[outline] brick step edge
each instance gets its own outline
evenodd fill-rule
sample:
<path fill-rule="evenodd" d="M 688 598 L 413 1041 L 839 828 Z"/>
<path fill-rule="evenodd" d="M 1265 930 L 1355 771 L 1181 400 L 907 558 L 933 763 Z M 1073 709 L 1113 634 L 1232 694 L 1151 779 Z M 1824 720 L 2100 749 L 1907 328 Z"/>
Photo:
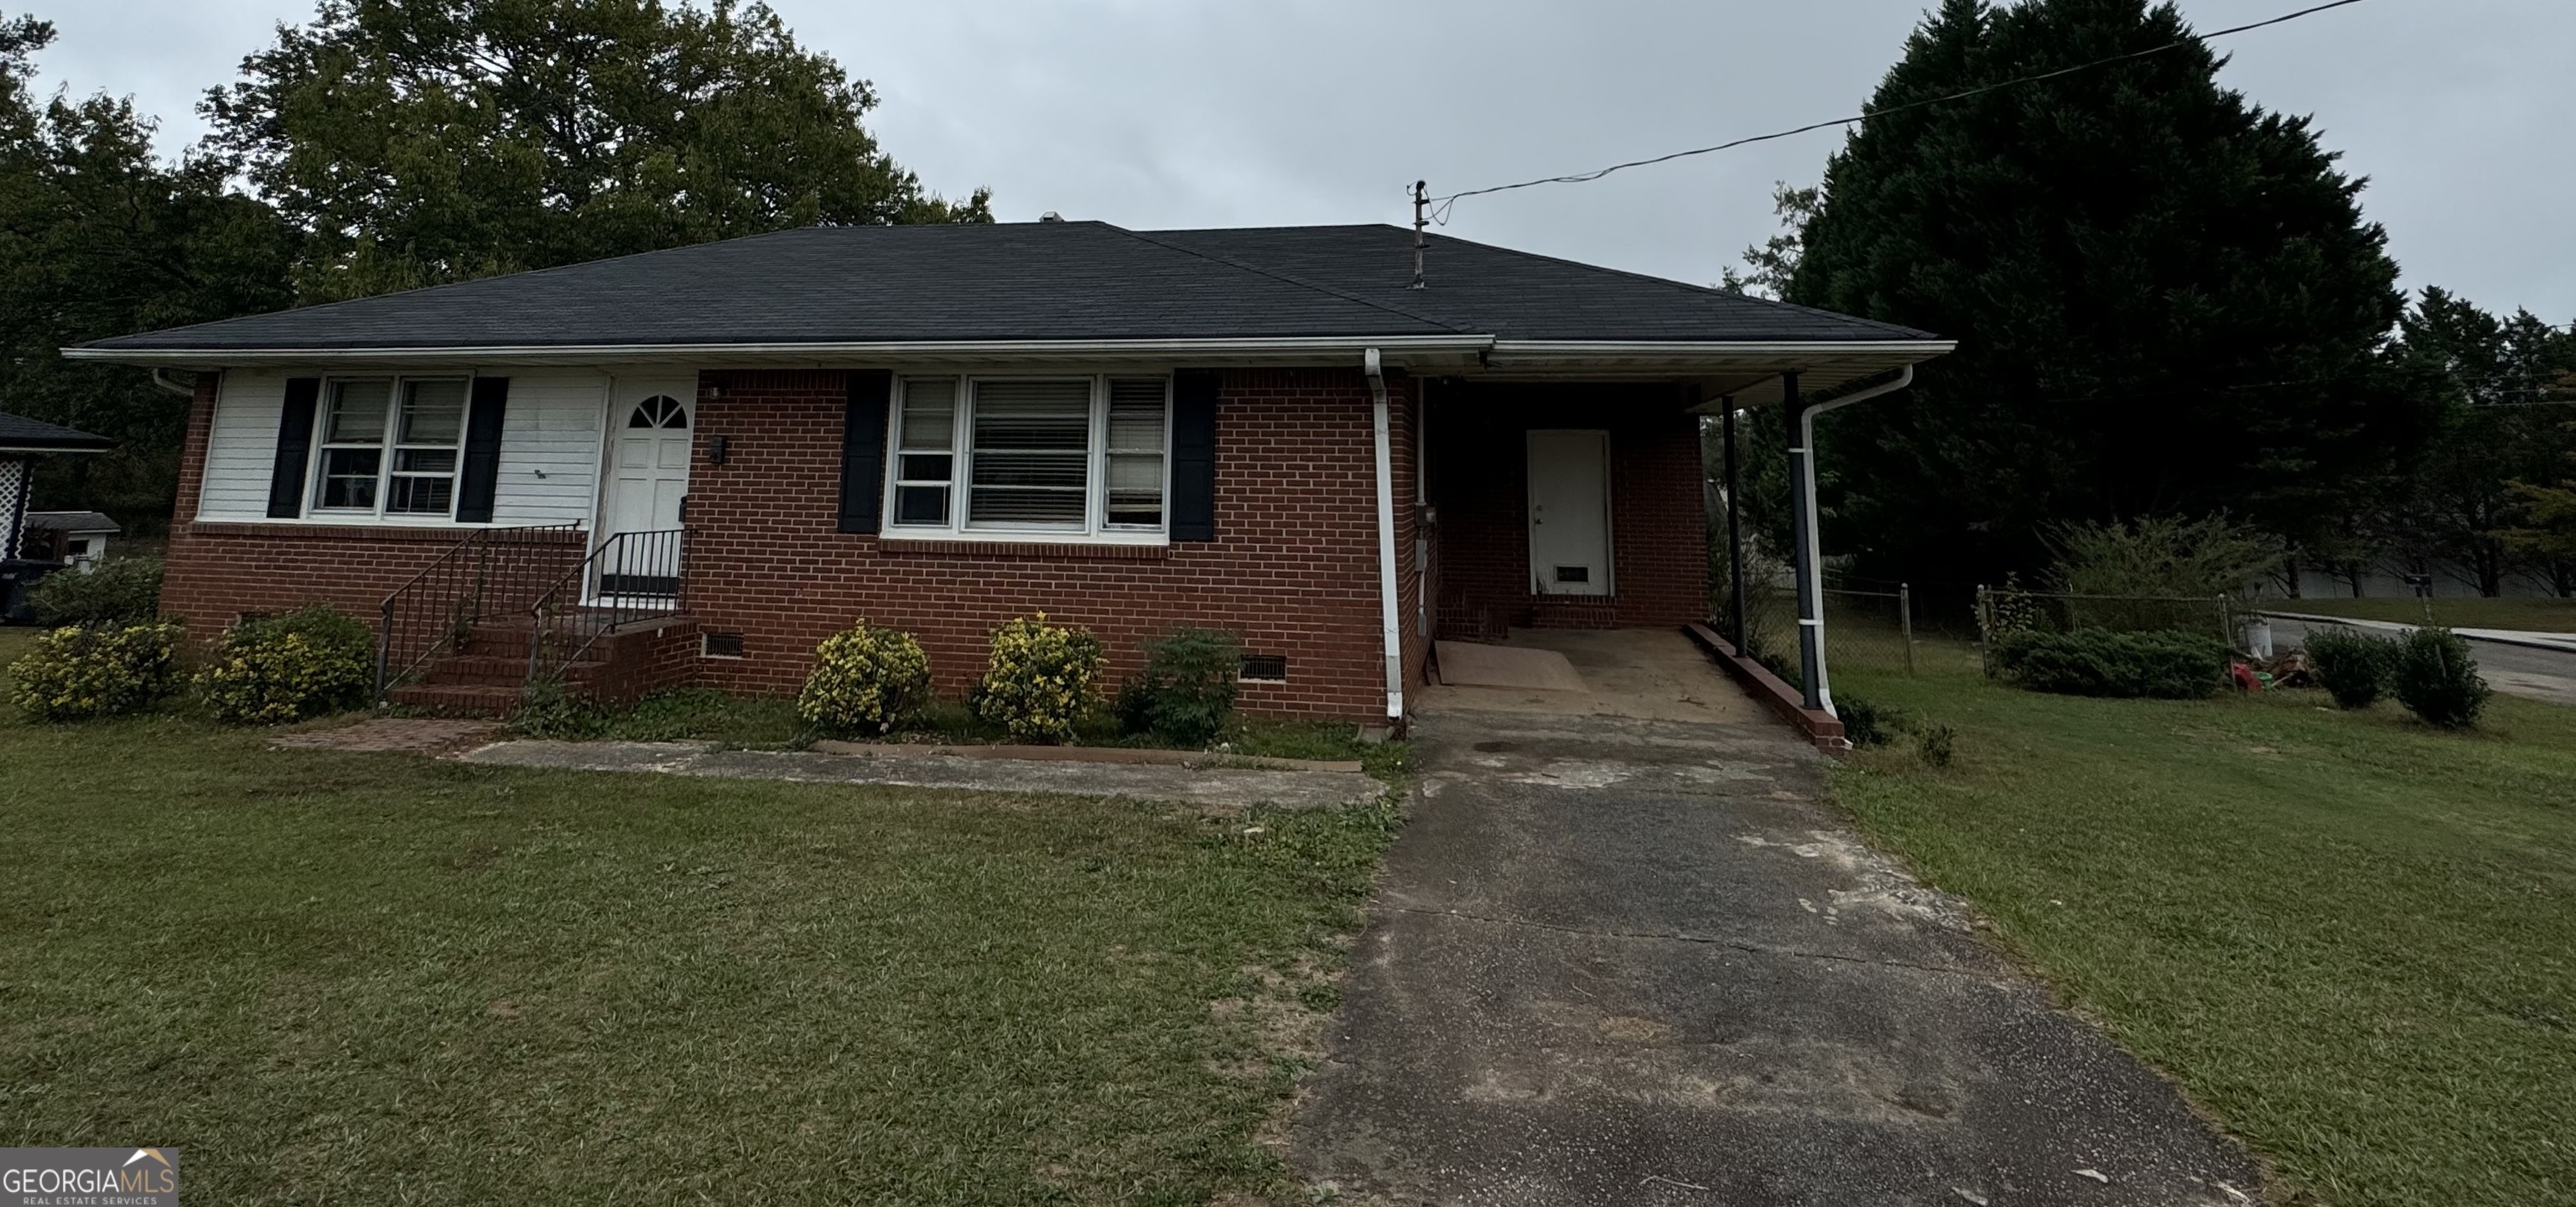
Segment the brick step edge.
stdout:
<path fill-rule="evenodd" d="M 411 684 L 391 689 L 385 697 L 393 704 L 449 715 L 495 718 L 506 718 L 521 703 L 521 688 L 459 684 Z"/>
<path fill-rule="evenodd" d="M 1843 724 L 1831 711 L 1805 708 L 1802 689 L 1790 685 L 1758 661 L 1737 651 L 1733 645 L 1704 623 L 1690 622 L 1682 626 L 1683 632 L 1744 686 L 1757 700 L 1771 707 L 1820 749 L 1839 754 L 1852 749 Z"/>
<path fill-rule="evenodd" d="M 1364 765 L 1356 761 L 1304 760 L 1212 752 L 1145 748 L 1012 745 L 869 743 L 825 739 L 813 742 L 810 749 L 820 753 L 860 757 L 956 757 L 982 759 L 1158 765 L 1213 769 L 1236 768 L 1289 771 L 1364 772 Z"/>

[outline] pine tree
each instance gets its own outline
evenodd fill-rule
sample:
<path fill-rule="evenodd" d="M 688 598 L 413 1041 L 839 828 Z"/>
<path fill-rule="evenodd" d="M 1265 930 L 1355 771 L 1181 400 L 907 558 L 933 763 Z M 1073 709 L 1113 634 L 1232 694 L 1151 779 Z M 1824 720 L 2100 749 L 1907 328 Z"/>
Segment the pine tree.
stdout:
<path fill-rule="evenodd" d="M 2403 305 L 2382 231 L 2359 213 L 2360 181 L 2341 175 L 2305 119 L 2266 112 L 2216 81 L 2222 61 L 2196 41 L 2121 63 L 1908 110 L 1903 104 L 2177 42 L 2191 33 L 2175 8 L 2136 0 L 2037 0 L 2009 7 L 1948 0 L 1914 34 L 1823 179 L 1823 203 L 1805 224 L 1787 298 L 1936 332 L 1961 341 L 1957 353 L 1927 365 L 1909 399 L 1842 411 L 1826 424 L 1826 458 L 1843 463 L 1834 542 L 1916 579 L 1986 577 L 2039 564 L 2048 523 L 2228 513 L 2298 542 L 2326 534 L 2342 509 L 2392 473 L 2393 454 L 2421 424 L 2417 406 L 2392 381 L 2378 352 Z"/>

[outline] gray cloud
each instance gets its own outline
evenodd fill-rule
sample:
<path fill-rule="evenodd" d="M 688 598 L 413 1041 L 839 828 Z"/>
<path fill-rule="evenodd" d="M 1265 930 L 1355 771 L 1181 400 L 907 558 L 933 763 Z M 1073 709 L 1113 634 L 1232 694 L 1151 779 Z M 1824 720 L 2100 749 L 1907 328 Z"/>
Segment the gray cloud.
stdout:
<path fill-rule="evenodd" d="M 1486 2 L 1155 3 L 1150 0 L 992 0 L 971 4 L 775 0 L 800 37 L 876 83 L 885 98 L 874 124 L 893 154 L 945 194 L 989 184 L 1005 219 L 1031 219 L 1044 209 L 1140 227 L 1406 220 L 1403 186 L 1422 176 L 1443 192 L 1586 168 L 1851 113 L 1899 51 L 1923 0 Z M 2388 230 L 2410 287 L 2441 283 L 2492 307 L 2528 306 L 2556 322 L 2576 317 L 2576 227 L 2565 219 L 2576 178 L 2563 123 L 2576 109 L 2576 5 L 2538 0 L 2375 0 L 2227 41 L 2227 82 L 2271 109 L 2312 114 L 2349 169 L 2372 180 L 2364 205 Z M 1826 132 L 1575 185 L 1461 202 L 1448 233 L 1695 282 L 1709 282 L 1771 228 L 1771 183 L 1814 181 L 1839 136 Z M 282 20 L 303 20 L 310 8 L 277 0 L 89 0 L 51 13 L 65 35 L 45 61 L 51 80 L 125 94 L 164 119 L 163 149 L 176 152 L 201 130 L 192 107 Z M 2185 12 L 2204 29 L 2277 15 L 2296 0 L 2185 0 Z"/>

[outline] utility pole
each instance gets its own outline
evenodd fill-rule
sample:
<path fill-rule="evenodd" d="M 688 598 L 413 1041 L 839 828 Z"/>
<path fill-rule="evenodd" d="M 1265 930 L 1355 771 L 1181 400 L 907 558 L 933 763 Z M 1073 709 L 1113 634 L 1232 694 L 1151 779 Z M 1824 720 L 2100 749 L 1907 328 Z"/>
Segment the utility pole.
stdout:
<path fill-rule="evenodd" d="M 1412 190 L 1414 211 L 1413 226 L 1415 235 L 1414 246 L 1414 271 L 1410 288 L 1418 290 L 1426 288 L 1425 263 L 1427 216 L 1429 201 L 1427 195 L 1427 182 L 1418 179 Z"/>

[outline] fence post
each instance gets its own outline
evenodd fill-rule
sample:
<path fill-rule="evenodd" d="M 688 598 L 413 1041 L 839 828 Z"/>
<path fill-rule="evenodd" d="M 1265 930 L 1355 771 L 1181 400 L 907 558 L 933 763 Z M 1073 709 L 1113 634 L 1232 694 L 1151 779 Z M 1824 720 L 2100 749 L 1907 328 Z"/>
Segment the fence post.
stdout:
<path fill-rule="evenodd" d="M 1914 627 L 1912 622 L 1910 584 L 1901 582 L 1899 592 L 1900 621 L 1904 645 L 1906 672 L 1910 678 L 1916 674 L 1916 661 Z"/>

